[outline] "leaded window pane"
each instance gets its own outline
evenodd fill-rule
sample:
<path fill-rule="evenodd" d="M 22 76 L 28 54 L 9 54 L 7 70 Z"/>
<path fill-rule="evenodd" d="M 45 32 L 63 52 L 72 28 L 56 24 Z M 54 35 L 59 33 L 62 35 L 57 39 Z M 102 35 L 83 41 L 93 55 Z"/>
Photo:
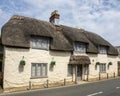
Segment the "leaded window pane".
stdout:
<path fill-rule="evenodd" d="M 100 46 L 99 49 L 99 53 L 102 54 L 106 54 L 107 52 L 107 48 L 102 46 Z"/>
<path fill-rule="evenodd" d="M 106 64 L 102 63 L 99 65 L 100 69 L 100 73 L 105 73 L 106 71 Z"/>
<path fill-rule="evenodd" d="M 85 53 L 86 51 L 86 45 L 82 43 L 75 43 L 74 45 L 74 49 L 76 52 Z"/>
<path fill-rule="evenodd" d="M 32 65 L 31 72 L 31 76 L 34 77 L 43 77 L 47 76 L 47 64 L 43 64 L 35 63 L 33 64 Z"/>
<path fill-rule="evenodd" d="M 35 70 L 36 67 L 34 63 L 32 66 L 31 72 L 32 71 L 31 73 L 32 77 L 36 76 L 36 71 L 35 73 L 36 68 Z"/>
<path fill-rule="evenodd" d="M 39 65 L 35 67 L 37 67 L 37 76 L 41 76 L 41 70 L 42 72 L 41 68 L 42 68 L 41 64 L 36 64 Z"/>
<path fill-rule="evenodd" d="M 49 49 L 49 39 L 43 38 L 32 38 L 31 43 L 31 47 L 34 48 L 45 49 Z"/>
<path fill-rule="evenodd" d="M 68 65 L 68 76 L 72 76 L 73 74 L 73 69 L 72 65 Z"/>

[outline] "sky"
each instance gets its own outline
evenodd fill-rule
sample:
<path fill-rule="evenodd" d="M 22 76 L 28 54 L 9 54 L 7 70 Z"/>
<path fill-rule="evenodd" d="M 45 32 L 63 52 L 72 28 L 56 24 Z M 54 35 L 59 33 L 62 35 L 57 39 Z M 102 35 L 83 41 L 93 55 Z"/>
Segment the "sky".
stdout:
<path fill-rule="evenodd" d="M 65 25 L 77 28 L 80 28 L 88 31 L 93 32 L 98 34 L 113 45 L 116 46 L 120 46 L 120 0 L 0 0 L 0 30 L 4 24 L 14 15 L 19 15 L 34 18 L 46 21 L 49 21 L 50 13 L 57 9 L 60 15 L 60 22 L 58 22 L 62 25 Z"/>

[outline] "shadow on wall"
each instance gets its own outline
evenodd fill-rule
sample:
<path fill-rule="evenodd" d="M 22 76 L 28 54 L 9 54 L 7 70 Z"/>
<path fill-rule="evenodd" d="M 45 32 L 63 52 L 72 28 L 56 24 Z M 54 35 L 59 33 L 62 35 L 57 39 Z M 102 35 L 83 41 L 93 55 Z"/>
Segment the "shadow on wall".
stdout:
<path fill-rule="evenodd" d="M 65 57 L 70 56 L 71 52 L 59 51 L 49 51 L 49 54 L 52 56 L 58 56 Z"/>
<path fill-rule="evenodd" d="M 24 66 L 23 66 L 19 64 L 18 69 L 20 74 L 21 73 L 24 71 Z"/>

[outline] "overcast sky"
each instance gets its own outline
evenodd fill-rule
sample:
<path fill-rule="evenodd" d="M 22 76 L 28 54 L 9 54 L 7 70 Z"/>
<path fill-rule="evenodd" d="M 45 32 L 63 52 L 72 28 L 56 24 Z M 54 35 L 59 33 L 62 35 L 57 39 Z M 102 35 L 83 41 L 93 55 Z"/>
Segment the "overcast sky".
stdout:
<path fill-rule="evenodd" d="M 85 30 L 93 32 L 98 34 L 115 46 L 120 46 L 120 0 L 0 0 L 0 28 L 9 20 L 12 15 L 20 15 L 34 18 L 39 19 L 46 21 L 49 21 L 49 18 L 52 11 L 57 10 L 59 10 L 58 11 L 60 15 L 60 24 L 74 27 L 79 28 L 81 28 Z"/>

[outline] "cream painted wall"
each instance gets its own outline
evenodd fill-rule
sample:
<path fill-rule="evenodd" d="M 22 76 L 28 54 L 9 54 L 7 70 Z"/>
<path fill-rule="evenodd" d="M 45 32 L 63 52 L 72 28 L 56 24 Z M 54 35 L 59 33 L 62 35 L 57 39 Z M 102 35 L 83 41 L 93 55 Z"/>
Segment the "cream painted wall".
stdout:
<path fill-rule="evenodd" d="M 64 80 L 62 79 L 67 78 L 67 66 L 69 62 L 70 54 L 72 53 L 68 52 L 52 51 L 43 50 L 35 49 L 29 49 L 15 48 L 11 48 L 5 47 L 4 70 L 4 88 L 15 87 L 17 87 L 25 85 L 25 86 L 29 84 L 29 81 L 36 82 L 40 82 L 44 83 L 48 79 L 53 82 L 53 81 L 60 80 Z M 48 78 L 43 78 L 31 79 L 31 63 L 47 63 L 48 65 Z M 56 65 L 54 66 L 53 71 L 49 71 L 50 63 L 54 57 L 54 61 L 56 61 Z M 20 68 L 19 63 L 23 56 L 24 56 L 24 60 L 26 61 L 26 65 L 22 68 Z"/>
<path fill-rule="evenodd" d="M 31 49 L 13 48 L 5 47 L 4 50 L 5 50 L 4 55 L 5 56 L 4 61 L 4 86 L 3 84 L 4 89 L 14 87 L 27 86 L 29 85 L 29 81 L 36 83 L 45 83 L 47 79 L 51 80 L 49 81 L 51 82 L 63 80 L 65 78 L 70 79 L 71 81 L 72 77 L 67 77 L 67 68 L 71 54 L 71 52 L 53 51 L 42 50 L 36 49 Z M 89 67 L 89 79 L 96 78 L 98 77 L 99 73 L 99 65 L 95 71 L 95 66 L 96 62 L 105 63 L 106 63 L 107 66 L 109 61 L 110 62 L 114 63 L 110 66 L 109 70 L 107 69 L 106 73 L 111 73 L 115 72 L 117 75 L 117 57 L 115 56 L 110 56 L 99 54 L 73 54 L 76 55 L 85 55 L 89 56 L 91 63 Z M 42 78 L 31 79 L 31 63 L 47 63 L 48 65 L 48 78 Z M 23 56 L 24 56 L 24 60 L 26 61 L 26 65 L 22 68 L 20 68 L 19 63 Z M 49 70 L 50 66 L 50 62 L 52 61 L 53 58 L 55 62 L 56 60 L 56 65 L 54 66 L 53 71 Z M 75 79 L 75 68 L 74 66 L 73 78 L 74 81 Z M 87 78 L 85 77 L 87 76 L 83 76 L 84 77 L 83 79 Z"/>
<path fill-rule="evenodd" d="M 90 73 L 89 74 L 89 78 L 97 78 L 99 75 L 99 65 L 97 65 L 97 69 L 95 69 L 96 62 L 105 63 L 106 65 L 106 73 L 101 73 L 106 76 L 108 72 L 110 75 L 113 75 L 114 71 L 117 76 L 117 56 L 113 56 L 102 54 L 92 55 L 94 54 L 88 54 L 89 58 L 90 56 L 91 63 L 89 67 Z M 112 62 L 112 66 L 111 64 L 109 67 L 108 69 L 108 63 L 111 62 Z"/>

